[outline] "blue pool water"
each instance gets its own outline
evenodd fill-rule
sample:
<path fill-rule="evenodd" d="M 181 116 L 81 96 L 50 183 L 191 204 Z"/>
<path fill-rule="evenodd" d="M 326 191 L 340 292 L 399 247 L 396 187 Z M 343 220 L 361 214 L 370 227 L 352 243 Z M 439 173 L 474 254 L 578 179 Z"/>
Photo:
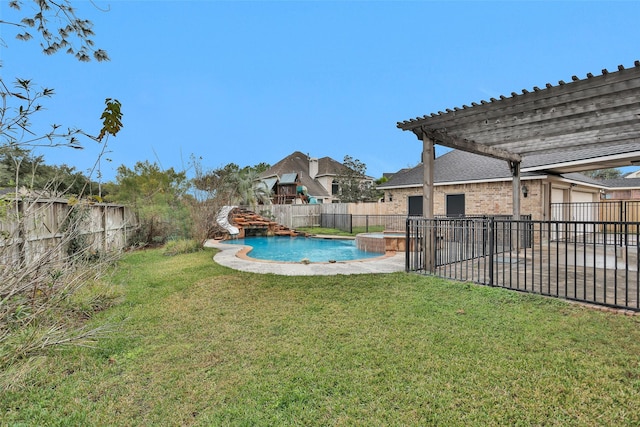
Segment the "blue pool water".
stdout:
<path fill-rule="evenodd" d="M 308 238 L 302 237 L 250 237 L 245 239 L 229 240 L 223 243 L 247 245 L 253 248 L 247 255 L 252 258 L 275 261 L 298 262 L 306 258 L 311 262 L 347 261 L 383 256 L 379 253 L 367 252 L 358 249 L 354 240 Z"/>

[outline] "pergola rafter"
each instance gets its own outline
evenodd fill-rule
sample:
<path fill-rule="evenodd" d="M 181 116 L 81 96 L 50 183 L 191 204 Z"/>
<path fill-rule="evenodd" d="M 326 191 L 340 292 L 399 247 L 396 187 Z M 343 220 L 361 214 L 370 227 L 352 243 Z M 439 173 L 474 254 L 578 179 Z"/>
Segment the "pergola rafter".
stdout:
<path fill-rule="evenodd" d="M 560 82 L 557 86 L 548 85 L 543 89 L 538 88 L 508 97 L 486 101 L 401 122 L 397 125 L 400 129 L 411 131 L 421 140 L 424 132 L 436 136 L 441 145 L 485 155 L 493 150 L 492 157 L 502 156 L 504 160 L 513 161 L 513 155 L 523 156 L 583 148 L 593 145 L 616 144 L 626 141 L 640 141 L 640 62 L 636 61 L 635 67 L 628 69 L 620 67 L 618 71 L 610 73 L 604 69 L 602 75 L 596 76 L 589 74 L 586 79 L 581 80 L 576 77 L 569 83 Z M 493 155 L 502 149 L 503 155 Z"/>

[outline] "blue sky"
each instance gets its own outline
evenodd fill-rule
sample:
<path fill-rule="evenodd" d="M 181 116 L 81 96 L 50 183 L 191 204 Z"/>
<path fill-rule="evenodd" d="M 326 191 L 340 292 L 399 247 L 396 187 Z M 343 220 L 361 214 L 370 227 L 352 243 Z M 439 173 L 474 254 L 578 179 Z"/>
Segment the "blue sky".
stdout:
<path fill-rule="evenodd" d="M 640 58 L 638 28 L 640 2 L 573 2 L 350 1 L 258 1 L 115 1 L 94 3 L 109 12 L 98 11 L 89 1 L 74 1 L 79 16 L 93 20 L 96 45 L 110 53 L 110 63 L 80 63 L 67 55 L 43 56 L 36 42 L 19 42 L 7 26 L 0 28 L 7 46 L 1 48 L 3 79 L 30 78 L 41 86 L 54 88 L 57 96 L 43 104 L 48 110 L 36 121 L 40 125 L 58 123 L 98 133 L 104 101 L 108 96 L 122 102 L 124 129 L 109 141 L 111 163 L 103 163 L 103 180 L 112 180 L 119 165 L 133 166 L 137 160 L 157 161 L 163 168 L 188 169 L 191 154 L 201 158 L 205 168 L 215 168 L 232 162 L 244 166 L 264 162 L 272 164 L 296 150 L 318 157 L 328 156 L 341 161 L 347 154 L 367 164 L 367 173 L 375 177 L 418 163 L 422 144 L 413 135 L 395 128 L 399 121 L 551 83 L 614 69 L 620 64 L 630 68 Z M 86 150 L 50 149 L 41 150 L 49 163 L 67 163 L 84 172 L 92 166 L 100 147 L 86 140 Z M 14 15 L 3 0 L 0 10 L 3 20 L 10 20 Z"/>

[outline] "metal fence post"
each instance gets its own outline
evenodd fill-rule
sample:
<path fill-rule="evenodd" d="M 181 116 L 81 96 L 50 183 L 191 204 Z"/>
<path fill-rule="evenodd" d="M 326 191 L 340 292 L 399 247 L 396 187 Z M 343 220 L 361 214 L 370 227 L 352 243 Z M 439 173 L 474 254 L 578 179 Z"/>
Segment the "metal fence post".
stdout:
<path fill-rule="evenodd" d="M 620 201 L 620 223 L 624 223 L 626 220 L 626 202 L 624 201 Z M 624 245 L 623 244 L 623 237 L 621 233 L 620 235 L 620 246 Z"/>
<path fill-rule="evenodd" d="M 412 219 L 408 216 L 405 223 L 405 273 L 410 271 L 409 265 L 410 267 L 410 260 L 411 244 L 410 246 L 411 236 L 410 232 L 411 230 L 411 223 Z"/>
<path fill-rule="evenodd" d="M 494 253 L 496 252 L 494 247 L 495 243 L 494 234 L 494 220 L 491 216 L 487 222 L 488 244 L 489 254 L 489 285 L 492 286 L 494 285 Z"/>

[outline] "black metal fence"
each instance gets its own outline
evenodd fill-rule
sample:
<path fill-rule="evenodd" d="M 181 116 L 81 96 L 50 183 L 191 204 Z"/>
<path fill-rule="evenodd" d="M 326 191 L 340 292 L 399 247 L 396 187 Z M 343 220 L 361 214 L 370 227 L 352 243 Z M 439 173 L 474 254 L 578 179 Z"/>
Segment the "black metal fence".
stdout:
<path fill-rule="evenodd" d="M 322 213 L 320 217 L 320 226 L 324 228 L 334 228 L 345 232 L 352 233 L 387 231 L 401 231 L 405 229 L 407 216 L 403 215 L 379 215 L 357 214 L 340 214 Z"/>
<path fill-rule="evenodd" d="M 619 245 L 625 245 L 629 243 L 626 240 L 629 236 L 635 234 L 637 226 L 634 224 L 640 221 L 640 201 L 609 201 L 605 202 L 551 203 L 551 219 L 554 221 L 576 221 L 590 223 L 586 227 L 588 233 L 581 233 L 580 236 L 587 235 L 597 239 L 602 239 L 606 232 L 609 240 L 616 239 Z M 621 230 L 622 224 L 628 224 L 626 226 L 630 233 L 623 233 Z M 562 234 L 562 229 L 560 226 L 558 232 Z"/>
<path fill-rule="evenodd" d="M 551 204 L 551 219 L 561 221 L 591 221 L 614 222 L 636 222 L 640 221 L 640 201 L 606 201 L 604 202 L 588 202 L 554 203 Z"/>
<path fill-rule="evenodd" d="M 440 219 L 409 218 L 407 222 L 406 271 L 435 275 L 461 281 L 472 281 L 477 283 L 608 306 L 640 311 L 640 287 L 638 253 L 638 222 L 583 221 L 541 221 L 488 218 Z M 431 254 L 426 252 L 429 247 L 435 248 Z"/>

